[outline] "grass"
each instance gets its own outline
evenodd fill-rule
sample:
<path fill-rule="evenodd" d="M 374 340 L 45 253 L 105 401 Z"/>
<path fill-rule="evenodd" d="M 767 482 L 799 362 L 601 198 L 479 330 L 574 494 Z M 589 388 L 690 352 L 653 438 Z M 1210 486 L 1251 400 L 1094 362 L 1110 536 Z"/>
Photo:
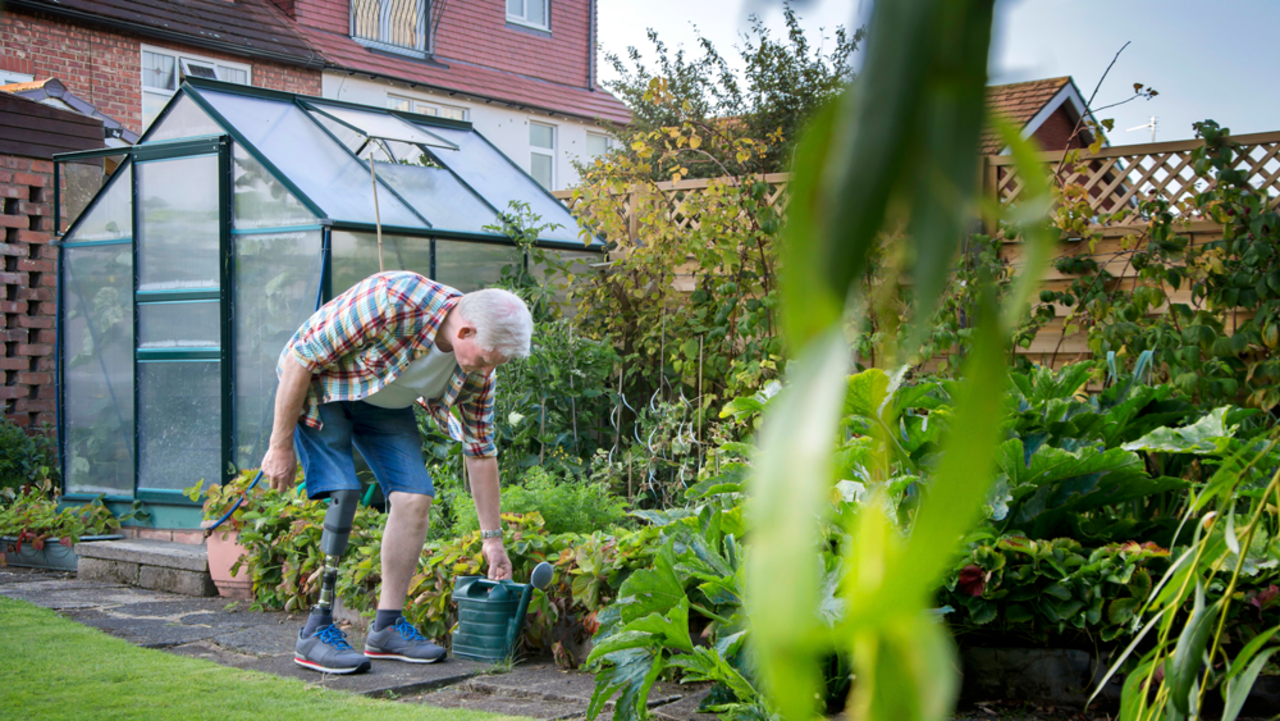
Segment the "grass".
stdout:
<path fill-rule="evenodd" d="M 410 718 L 421 721 L 507 721 L 511 718 L 479 712 L 395 703 L 329 690 L 297 680 L 220 666 L 212 662 L 140 648 L 27 603 L 0 597 L 0 714 L 0 719 L 76 721 L 126 720 L 165 721 L 261 719 L 276 721 L 393 721 Z"/>

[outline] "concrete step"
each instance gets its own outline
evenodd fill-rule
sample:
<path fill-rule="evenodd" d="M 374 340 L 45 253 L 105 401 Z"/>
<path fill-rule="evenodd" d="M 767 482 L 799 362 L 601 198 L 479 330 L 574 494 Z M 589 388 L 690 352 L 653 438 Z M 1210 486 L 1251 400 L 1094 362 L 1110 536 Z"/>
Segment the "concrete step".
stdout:
<path fill-rule="evenodd" d="M 87 542 L 76 544 L 75 550 L 79 558 L 78 573 L 81 578 L 108 581 L 190 596 L 214 596 L 216 591 L 209 574 L 205 547 L 167 541 L 144 539 L 125 539 L 113 541 Z"/>

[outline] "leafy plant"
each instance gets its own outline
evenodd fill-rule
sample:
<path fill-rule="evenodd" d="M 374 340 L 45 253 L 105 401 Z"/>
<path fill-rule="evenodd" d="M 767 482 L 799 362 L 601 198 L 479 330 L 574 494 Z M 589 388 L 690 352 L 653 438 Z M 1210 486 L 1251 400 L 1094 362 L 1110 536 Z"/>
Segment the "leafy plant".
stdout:
<path fill-rule="evenodd" d="M 550 473 L 541 467 L 533 467 L 528 470 L 517 485 L 506 485 L 501 492 L 502 512 L 521 515 L 536 512 L 543 518 L 546 532 L 553 535 L 568 533 L 589 534 L 596 531 L 608 531 L 626 520 L 627 504 L 602 484 L 572 477 L 565 477 Z M 457 508 L 457 520 L 452 530 L 455 535 L 466 535 L 480 529 L 474 506 L 463 503 Z"/>
<path fill-rule="evenodd" d="M 47 432 L 30 434 L 6 418 L 0 418 L 0 488 L 14 488 L 48 479 L 58 480 L 58 464 L 55 438 Z"/>
<path fill-rule="evenodd" d="M 16 552 L 26 542 L 36 550 L 42 550 L 47 540 L 53 539 L 69 548 L 83 536 L 110 534 L 120 528 L 120 522 L 103 503 L 102 495 L 79 507 L 68 506 L 59 511 L 54 488 L 50 481 L 44 480 L 38 483 L 29 484 L 20 489 L 0 488 L 0 535 L 16 539 L 13 545 Z"/>

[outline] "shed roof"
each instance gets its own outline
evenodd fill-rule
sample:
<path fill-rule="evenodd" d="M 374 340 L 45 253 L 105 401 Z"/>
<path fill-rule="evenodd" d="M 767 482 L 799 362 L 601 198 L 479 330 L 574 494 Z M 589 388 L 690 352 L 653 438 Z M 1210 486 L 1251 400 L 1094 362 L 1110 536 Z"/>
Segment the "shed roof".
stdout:
<path fill-rule="evenodd" d="M 581 249 L 602 249 L 602 243 L 593 237 L 589 246 L 582 242 L 578 224 L 567 208 L 466 122 L 451 120 L 207 80 L 188 79 L 145 135 L 138 147 L 193 134 L 229 134 L 259 164 L 292 192 L 321 220 L 340 226 L 371 227 L 380 222 L 387 233 L 505 242 L 506 236 L 489 226 L 502 226 L 502 214 L 511 212 L 511 202 L 523 203 L 547 225 L 537 240 L 543 245 Z M 370 162 L 376 179 L 376 209 Z"/>
<path fill-rule="evenodd" d="M 48 106 L 7 92 L 0 92 L 0 154 L 45 159 L 50 159 L 56 153 L 103 148 L 102 121 L 79 113 Z"/>
<path fill-rule="evenodd" d="M 100 120 L 106 136 L 120 143 L 132 144 L 137 142 L 139 138 L 138 134 L 126 128 L 120 123 L 69 91 L 63 83 L 55 77 L 0 86 L 0 91 L 8 92 L 51 107 L 70 110 Z"/>

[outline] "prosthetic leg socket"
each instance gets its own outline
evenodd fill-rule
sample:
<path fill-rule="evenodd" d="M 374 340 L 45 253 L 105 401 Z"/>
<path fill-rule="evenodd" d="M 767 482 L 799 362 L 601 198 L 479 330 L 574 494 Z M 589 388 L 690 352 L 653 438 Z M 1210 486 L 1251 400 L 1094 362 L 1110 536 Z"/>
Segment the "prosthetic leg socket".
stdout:
<path fill-rule="evenodd" d="M 326 512 L 321 539 L 321 550 L 325 557 L 325 562 L 319 599 L 313 613 L 318 611 L 325 614 L 331 613 L 334 600 L 334 592 L 339 563 L 346 549 L 360 495 L 358 490 L 344 490 L 331 493 L 329 506 Z"/>

